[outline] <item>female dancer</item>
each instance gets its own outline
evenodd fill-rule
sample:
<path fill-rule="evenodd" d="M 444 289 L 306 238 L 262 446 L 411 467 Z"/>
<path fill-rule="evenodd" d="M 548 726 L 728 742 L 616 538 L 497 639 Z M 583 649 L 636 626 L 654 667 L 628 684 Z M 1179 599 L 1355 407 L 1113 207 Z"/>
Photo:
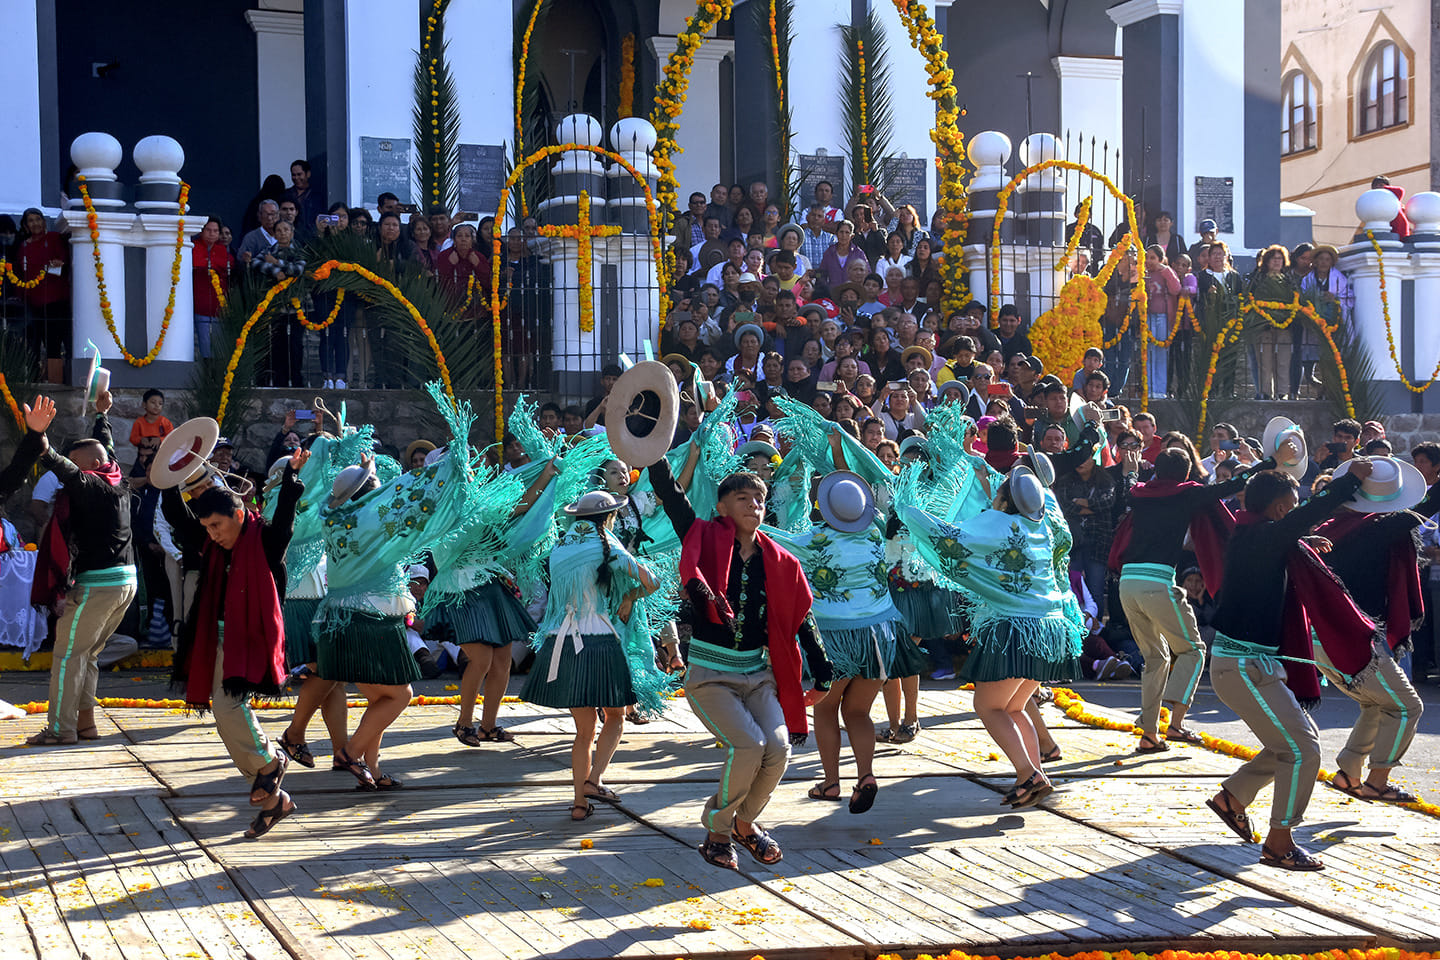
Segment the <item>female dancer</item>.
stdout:
<path fill-rule="evenodd" d="M 585 820 L 594 813 L 593 800 L 616 803 L 620 797 L 603 783 L 603 776 L 623 732 L 625 708 L 643 700 L 648 709 L 662 708 L 658 695 L 667 680 L 654 666 L 650 644 L 649 611 L 636 602 L 656 591 L 662 582 L 620 545 L 611 533 L 616 513 L 627 501 L 604 491 L 591 491 L 563 510 L 576 521 L 549 556 L 550 591 L 539 631 L 536 660 L 520 695 L 527 703 L 569 709 L 577 727 L 572 752 L 574 799 L 569 811 L 573 821 Z M 604 723 L 596 742 L 597 708 L 604 711 Z"/>

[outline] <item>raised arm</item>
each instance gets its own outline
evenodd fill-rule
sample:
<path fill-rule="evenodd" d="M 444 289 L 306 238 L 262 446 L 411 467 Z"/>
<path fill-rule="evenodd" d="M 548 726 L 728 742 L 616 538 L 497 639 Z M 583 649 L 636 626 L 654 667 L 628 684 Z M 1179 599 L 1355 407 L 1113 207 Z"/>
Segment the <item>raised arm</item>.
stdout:
<path fill-rule="evenodd" d="M 1293 541 L 1305 535 L 1312 528 L 1343 507 L 1360 488 L 1362 478 L 1355 470 L 1362 467 L 1365 475 L 1369 474 L 1369 463 L 1361 463 L 1344 475 L 1334 480 L 1319 494 L 1312 497 L 1275 523 L 1275 537 Z"/>
<path fill-rule="evenodd" d="M 24 406 L 24 416 L 26 431 L 20 442 L 10 464 L 0 474 L 0 500 L 6 499 L 20 487 L 35 465 L 48 450 L 48 443 L 45 432 L 55 415 L 55 403 L 47 397 L 37 396 L 32 404 Z"/>
<path fill-rule="evenodd" d="M 648 468 L 651 487 L 675 530 L 676 534 L 682 541 L 691 526 L 696 521 L 697 516 L 682 487 L 678 483 L 671 473 L 668 461 L 662 458 Z"/>
<path fill-rule="evenodd" d="M 681 491 L 689 488 L 700 459 L 700 446 L 693 437 L 690 441 L 685 463 L 677 480 Z"/>

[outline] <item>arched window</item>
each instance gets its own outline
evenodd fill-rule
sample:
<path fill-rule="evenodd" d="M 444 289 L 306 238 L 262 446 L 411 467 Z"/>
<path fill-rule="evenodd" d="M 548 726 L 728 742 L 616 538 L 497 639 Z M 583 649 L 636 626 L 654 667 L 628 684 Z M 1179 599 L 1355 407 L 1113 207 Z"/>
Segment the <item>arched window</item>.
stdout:
<path fill-rule="evenodd" d="M 1282 156 L 1294 154 L 1313 149 L 1317 146 L 1317 106 L 1314 86 L 1310 78 L 1302 70 L 1296 69 L 1286 74 L 1282 82 Z"/>
<path fill-rule="evenodd" d="M 1360 78 L 1359 100 L 1360 133 L 1365 134 L 1408 123 L 1409 67 L 1404 53 L 1393 42 L 1385 41 L 1376 46 L 1369 55 Z"/>

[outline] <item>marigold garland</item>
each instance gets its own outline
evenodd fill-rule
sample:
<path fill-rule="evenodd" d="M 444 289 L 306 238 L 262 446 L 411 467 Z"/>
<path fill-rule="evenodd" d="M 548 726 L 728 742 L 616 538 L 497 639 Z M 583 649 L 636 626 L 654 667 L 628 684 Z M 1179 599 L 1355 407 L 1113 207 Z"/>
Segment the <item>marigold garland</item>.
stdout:
<path fill-rule="evenodd" d="M 46 275 L 44 270 L 28 281 L 20 279 L 7 259 L 0 258 L 0 288 L 7 280 L 19 288 L 25 290 L 33 289 L 41 283 Z"/>
<path fill-rule="evenodd" d="M 856 39 L 857 55 L 858 79 L 857 85 L 860 120 L 860 166 L 856 180 L 857 185 L 870 183 L 869 143 L 868 130 L 866 65 L 863 40 Z"/>
<path fill-rule="evenodd" d="M 425 35 L 422 42 L 421 57 L 426 63 L 430 86 L 430 123 L 434 145 L 432 164 L 431 191 L 433 205 L 442 203 L 440 187 L 442 158 L 441 153 L 440 121 L 438 77 L 436 67 L 439 60 L 431 55 L 433 36 L 443 17 L 443 8 L 447 0 L 434 0 L 431 14 L 427 17 Z"/>
<path fill-rule="evenodd" d="M 534 0 L 534 5 L 522 37 L 520 54 L 518 64 L 515 99 L 515 157 L 524 156 L 524 129 L 523 102 L 530 43 L 539 12 L 545 0 Z M 521 181 L 518 191 L 518 197 L 523 218 L 529 216 L 528 201 Z M 497 381 L 497 393 L 500 388 Z"/>
<path fill-rule="evenodd" d="M 92 254 L 101 311 L 113 340 L 119 348 L 124 359 L 133 366 L 140 367 L 147 366 L 155 360 L 163 346 L 172 320 L 183 258 L 185 217 L 190 186 L 181 181 L 178 201 L 179 214 L 174 258 L 171 269 L 171 284 L 159 334 L 153 348 L 143 357 L 137 357 L 128 351 L 117 332 L 104 278 L 104 270 L 99 244 L 98 214 L 89 195 L 85 175 L 77 175 L 77 182 L 84 206 L 92 249 Z"/>
<path fill-rule="evenodd" d="M 780 59 L 780 47 L 777 29 L 777 0 L 769 0 L 768 22 L 771 54 L 775 81 L 778 114 L 783 117 L 785 108 L 784 95 L 784 75 Z"/>
<path fill-rule="evenodd" d="M 215 419 L 223 423 L 236 371 L 251 330 L 268 312 L 273 301 L 277 296 L 297 281 L 297 277 L 287 277 L 270 288 L 248 318 L 242 327 L 226 369 L 222 385 L 222 392 Z"/>
<path fill-rule="evenodd" d="M 1201 327 L 1194 311 L 1193 305 L 1188 295 L 1181 295 L 1178 300 L 1177 307 L 1178 315 L 1167 337 L 1162 340 L 1152 340 L 1157 347 L 1169 348 L 1182 330 L 1189 328 L 1201 333 Z"/>
<path fill-rule="evenodd" d="M 333 324 L 338 316 L 346 294 L 346 290 L 342 288 L 337 291 L 335 304 L 326 320 L 317 324 L 309 321 L 298 298 L 292 298 L 291 303 L 296 312 L 297 318 L 304 328 L 314 331 L 321 331 Z"/>
<path fill-rule="evenodd" d="M 207 265 L 208 276 L 212 288 L 216 295 L 218 306 L 223 310 L 227 304 L 228 298 L 220 283 L 217 271 L 213 267 Z"/>
<path fill-rule="evenodd" d="M 1390 355 L 1401 384 L 1408 390 L 1417 394 L 1423 394 L 1440 379 L 1440 360 L 1429 379 L 1423 384 L 1412 383 L 1404 373 L 1394 340 L 1383 257 L 1383 250 L 1373 231 L 1367 228 L 1364 233 L 1375 253 L 1377 260 L 1380 294 L 1385 331 Z"/>
<path fill-rule="evenodd" d="M 1106 295 L 1095 279 L 1086 274 L 1079 274 L 1062 287 L 1054 307 L 1034 320 L 1029 334 L 1034 354 L 1042 360 L 1047 370 L 1051 370 L 1067 382 L 1082 365 L 1086 349 L 1103 339 L 1100 321 L 1106 307 Z"/>
<path fill-rule="evenodd" d="M 24 430 L 25 426 L 23 415 L 8 385 L 8 381 L 4 374 L 0 372 L 0 391 L 18 427 Z"/>
<path fill-rule="evenodd" d="M 577 259 L 576 263 L 580 302 L 580 330 L 586 333 L 593 332 L 594 326 L 592 272 L 593 259 L 592 238 L 615 236 L 621 233 L 620 227 L 615 225 L 591 225 L 591 197 L 583 188 L 579 196 L 577 225 L 547 225 L 539 228 L 539 233 L 544 236 L 575 240 L 578 244 Z"/>
<path fill-rule="evenodd" d="M 964 112 L 958 105 L 958 94 L 953 84 L 954 74 L 948 65 L 944 39 L 920 0 L 892 0 L 908 33 L 912 45 L 925 59 L 931 88 L 926 95 L 936 101 L 936 120 L 930 136 L 936 147 L 937 183 L 937 208 L 944 212 L 943 249 L 954 252 L 953 256 L 942 256 L 941 265 L 945 294 L 944 310 L 947 314 L 959 310 L 969 295 L 963 258 L 959 253 L 965 241 L 968 223 L 968 194 L 965 184 L 965 159 L 959 121 Z"/>
<path fill-rule="evenodd" d="M 634 108 L 636 38 L 633 33 L 627 33 L 621 42 L 621 63 L 618 96 L 619 102 L 617 112 L 619 118 L 628 118 L 633 116 Z"/>
<path fill-rule="evenodd" d="M 1082 201 L 1077 214 L 1077 224 L 1068 241 L 1064 253 L 1055 266 L 1056 271 L 1067 270 L 1078 249 L 1079 244 L 1090 219 L 1093 197 L 1087 195 Z"/>

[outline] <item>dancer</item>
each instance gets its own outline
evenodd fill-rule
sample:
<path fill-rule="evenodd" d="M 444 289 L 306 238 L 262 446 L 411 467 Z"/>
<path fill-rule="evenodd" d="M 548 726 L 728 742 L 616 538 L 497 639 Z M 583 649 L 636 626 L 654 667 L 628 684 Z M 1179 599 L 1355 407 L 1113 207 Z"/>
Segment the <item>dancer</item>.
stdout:
<path fill-rule="evenodd" d="M 626 708 L 638 702 L 654 712 L 664 708 L 659 695 L 669 679 L 655 667 L 650 638 L 650 616 L 641 600 L 657 591 L 662 582 L 619 543 L 611 533 L 616 513 L 626 505 L 626 500 L 602 490 L 588 492 L 563 510 L 575 523 L 549 556 L 550 590 L 542 623 L 536 633 L 536 660 L 520 694 L 523 701 L 571 711 L 577 730 L 571 751 L 574 794 L 569 816 L 577 822 L 593 816 L 595 800 L 618 804 L 620 797 L 604 783 L 604 773 L 618 745 L 623 729 Z M 604 712 L 604 724 L 596 740 L 597 709 Z"/>
<path fill-rule="evenodd" d="M 1171 710 L 1167 738 L 1197 745 L 1200 737 L 1185 727 L 1184 720 L 1204 670 L 1205 650 L 1193 610 L 1176 580 L 1176 569 L 1189 534 L 1207 582 L 1217 582 L 1223 558 L 1223 538 L 1228 516 L 1222 518 L 1220 502 L 1244 489 L 1245 473 L 1223 482 L 1207 485 L 1190 480 L 1190 460 L 1182 449 L 1165 449 L 1156 456 L 1154 479 L 1131 489 L 1131 512 L 1122 520 L 1110 552 L 1120 570 L 1119 598 L 1144 661 L 1141 683 L 1140 741 L 1135 752 L 1141 755 L 1169 750 L 1158 729 L 1162 703 Z M 1273 468 L 1273 459 L 1259 468 Z"/>
<path fill-rule="evenodd" d="M 1295 844 L 1291 830 L 1303 820 L 1321 762 L 1317 726 L 1303 708 L 1319 703 L 1318 676 L 1313 666 L 1312 629 L 1339 672 L 1352 677 L 1370 661 L 1368 639 L 1376 630 L 1302 536 L 1352 498 L 1373 467 L 1358 457 L 1346 473 L 1298 508 L 1297 481 L 1280 469 L 1253 473 L 1244 490 L 1246 509 L 1236 517 L 1236 529 L 1227 547 L 1214 624 L 1216 633 L 1212 651 L 1211 684 L 1216 694 L 1260 740 L 1264 749 L 1223 782 L 1220 791 L 1205 804 L 1247 843 L 1255 840 L 1246 809 L 1265 786 L 1274 783 L 1270 828 L 1262 846 L 1261 864 L 1289 870 L 1321 870 L 1324 863 Z"/>
<path fill-rule="evenodd" d="M 908 642 L 903 619 L 890 598 L 883 539 L 874 522 L 876 509 L 872 491 L 858 475 L 836 470 L 821 480 L 816 495 L 823 523 L 798 536 L 771 529 L 770 536 L 797 556 L 805 570 L 814 595 L 812 613 L 835 672 L 828 694 L 814 708 L 815 733 L 824 780 L 809 791 L 810 799 L 838 801 L 841 797 L 839 766 L 842 716 L 856 764 L 856 783 L 848 804 L 851 814 L 865 813 L 873 806 L 879 786 L 872 769 L 876 734 L 869 712 L 897 659 L 897 636 Z"/>
<path fill-rule="evenodd" d="M 29 746 L 49 746 L 99 738 L 94 716 L 99 654 L 134 599 L 138 585 L 132 545 L 129 488 L 113 458 L 113 442 L 107 414 L 113 402 L 108 391 L 100 391 L 95 402 L 96 415 L 92 438 L 73 441 L 64 457 L 29 435 L 47 429 L 56 410 L 48 400 L 26 408 L 27 435 L 10 469 L 21 463 L 21 456 L 37 457 L 41 469 L 53 471 L 62 484 L 48 527 L 41 539 L 37 587 L 47 569 L 57 588 L 69 579 L 74 581 L 65 597 L 65 610 L 55 627 L 56 642 L 50 677 L 48 717 L 45 727 L 25 741 Z M 35 459 L 23 466 L 27 473 Z"/>
<path fill-rule="evenodd" d="M 1400 764 L 1412 741 L 1423 710 L 1423 702 L 1394 654 L 1409 647 L 1412 630 L 1424 620 L 1414 529 L 1440 509 L 1440 483 L 1426 490 L 1423 475 L 1410 464 L 1389 457 L 1371 458 L 1372 473 L 1346 508 L 1318 527 L 1316 533 L 1334 544 L 1323 558 L 1345 585 L 1359 607 L 1373 619 L 1384 624 L 1384 635 L 1372 638 L 1370 662 L 1351 683 L 1341 676 L 1321 646 L 1314 648 L 1318 669 L 1340 690 L 1360 705 L 1360 713 L 1346 744 L 1336 757 L 1338 770 L 1329 782 L 1331 786 L 1358 799 L 1401 804 L 1416 802 L 1417 797 L 1389 783 L 1391 769 Z M 1334 472 L 1337 479 L 1350 471 L 1353 461 L 1346 461 Z M 1370 764 L 1369 775 L 1361 779 L 1367 756 Z"/>
<path fill-rule="evenodd" d="M 975 708 L 985 727 L 1015 768 L 1015 785 L 1001 801 L 1017 809 L 1034 805 L 1054 790 L 1044 772 L 1036 730 L 1025 709 L 1041 681 L 1059 681 L 1079 676 L 1083 622 L 1066 576 L 1070 534 L 1055 502 L 1029 468 L 1016 467 L 998 491 L 992 507 L 956 526 L 943 522 L 919 506 L 918 471 L 913 465 L 902 474 L 895 501 L 898 514 L 914 535 L 917 549 L 973 605 L 971 637 L 975 647 L 962 668 L 960 680 L 975 682 Z"/>
<path fill-rule="evenodd" d="M 707 801 L 701 820 L 708 833 L 698 850 L 707 863 L 730 869 L 738 868 L 732 835 L 762 864 L 775 864 L 783 855 L 779 844 L 756 822 L 787 767 L 791 740 L 802 742 L 808 733 L 806 710 L 825 696 L 832 674 L 810 615 L 811 591 L 798 560 L 759 530 L 765 511 L 766 485 L 752 473 L 735 473 L 720 483 L 714 521 L 700 519 L 663 458 L 648 469 L 651 484 L 683 543 L 680 565 L 682 588 L 691 608 L 687 620 L 692 630 L 685 690 L 687 699 L 703 724 L 728 750 L 719 790 Z M 801 653 L 816 688 L 804 692 L 801 680 Z"/>
<path fill-rule="evenodd" d="M 252 781 L 249 803 L 262 807 L 245 833 L 247 839 L 259 839 L 298 808 L 281 786 L 289 759 L 273 746 L 249 708 L 252 694 L 278 695 L 285 679 L 282 597 L 286 581 L 285 554 L 292 531 L 295 507 L 304 489 L 296 474 L 310 454 L 301 448 L 288 461 L 280 487 L 274 519 L 268 523 L 226 487 L 212 485 L 192 501 L 194 515 L 208 535 L 193 607 L 176 653 L 171 683 L 184 690 L 187 708 L 212 711 L 218 732 L 238 770 Z"/>
<path fill-rule="evenodd" d="M 373 459 L 367 456 L 360 465 L 346 468 L 335 479 L 323 518 L 327 561 L 328 591 L 316 614 L 317 673 L 327 681 L 355 683 L 369 704 L 345 748 L 333 755 L 357 780 L 359 790 L 388 790 L 401 788 L 403 782 L 380 771 L 379 758 L 382 734 L 410 703 L 411 683 L 421 677 L 406 640 L 405 616 L 415 608 L 404 578 L 405 561 L 450 534 L 465 520 L 472 496 L 468 436 L 473 419 L 467 404 L 457 409 L 436 383 L 426 385 L 451 428 L 452 440 L 446 453 L 419 471 L 403 474 L 382 485 Z M 486 482 L 516 485 L 506 474 Z"/>

